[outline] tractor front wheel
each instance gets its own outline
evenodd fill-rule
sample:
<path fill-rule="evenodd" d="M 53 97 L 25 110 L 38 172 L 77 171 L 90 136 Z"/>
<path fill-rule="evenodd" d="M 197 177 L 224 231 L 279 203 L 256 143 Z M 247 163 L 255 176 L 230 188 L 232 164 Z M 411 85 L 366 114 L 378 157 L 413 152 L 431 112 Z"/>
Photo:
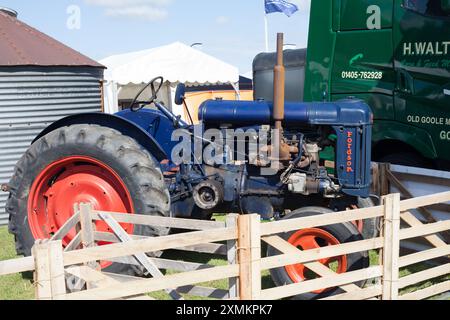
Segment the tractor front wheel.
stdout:
<path fill-rule="evenodd" d="M 95 125 L 75 125 L 67 127 L 63 127 L 49 133 L 34 143 L 18 163 L 14 174 L 9 184 L 10 194 L 7 204 L 7 211 L 10 215 L 9 230 L 15 237 L 17 254 L 29 256 L 36 239 L 47 239 L 57 232 L 74 213 L 73 208 L 75 203 L 91 203 L 96 210 L 133 214 L 168 216 L 170 208 L 170 198 L 159 165 L 155 159 L 134 140 L 112 129 Z M 122 224 L 123 228 L 130 234 L 150 236 L 158 236 L 168 234 L 168 229 L 137 225 Z M 133 273 L 133 269 L 126 265 L 102 261 L 102 266 L 106 271 L 118 273 Z M 67 245 L 77 235 L 74 228 L 63 239 L 63 245 Z M 106 224 L 98 221 L 96 225 L 97 231 L 112 232 Z"/>
<path fill-rule="evenodd" d="M 350 223 L 343 223 L 315 228 L 311 228 L 296 230 L 277 235 L 301 250 L 309 250 L 361 240 L 363 239 L 360 233 L 354 224 Z M 368 267 L 369 261 L 367 252 L 359 252 L 340 256 L 327 258 L 317 261 L 330 269 L 330 270 L 339 274 Z M 275 286 L 282 286 L 290 284 L 314 279 L 319 276 L 302 264 L 297 264 L 269 270 Z M 334 288 L 326 288 L 303 294 L 294 297 L 294 299 L 305 300 L 314 300 L 330 296 L 344 292 L 340 288 Z M 332 212 L 331 210 L 319 207 L 305 207 L 292 212 L 282 219 L 291 219 L 324 214 Z M 282 254 L 281 252 L 269 245 L 267 251 L 267 256 L 273 256 Z M 365 283 L 356 284 L 361 286 Z"/>

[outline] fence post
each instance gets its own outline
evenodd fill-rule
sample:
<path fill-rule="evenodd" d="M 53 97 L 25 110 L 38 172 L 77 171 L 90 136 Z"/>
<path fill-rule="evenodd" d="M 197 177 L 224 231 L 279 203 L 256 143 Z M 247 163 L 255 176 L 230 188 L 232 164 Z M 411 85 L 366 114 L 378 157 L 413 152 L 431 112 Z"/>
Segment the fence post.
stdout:
<path fill-rule="evenodd" d="M 390 185 L 388 177 L 388 172 L 390 169 L 390 164 L 386 163 L 379 164 L 380 168 L 379 166 L 380 191 L 380 196 L 384 196 L 389 194 L 390 190 L 389 185 Z"/>
<path fill-rule="evenodd" d="M 399 268 L 398 263 L 400 251 L 400 240 L 399 236 L 400 230 L 400 194 L 391 194 L 383 197 L 384 213 L 385 211 L 384 220 L 384 236 L 383 259 L 383 278 L 382 285 L 383 289 L 382 300 L 398 300 L 398 290 Z"/>
<path fill-rule="evenodd" d="M 238 243 L 237 239 L 227 240 L 227 261 L 229 265 L 238 264 L 238 254 L 237 246 L 238 248 Z M 229 278 L 229 299 L 237 298 L 239 294 L 238 278 Z M 238 222 L 238 214 L 229 214 L 226 218 L 226 228 L 237 228 Z"/>
<path fill-rule="evenodd" d="M 239 295 L 241 300 L 255 300 L 259 299 L 261 292 L 261 270 L 260 266 L 261 262 L 261 249 L 260 216 L 256 214 L 250 215 L 240 215 L 238 218 L 238 250 L 239 272 Z"/>
<path fill-rule="evenodd" d="M 87 248 L 95 246 L 95 241 L 94 228 L 92 218 L 92 211 L 93 209 L 91 204 L 80 203 L 78 208 L 80 215 L 80 225 L 81 229 L 80 229 L 82 245 L 83 248 Z M 99 264 L 95 261 L 86 262 L 85 265 L 94 269 L 99 269 Z M 91 283 L 87 282 L 86 284 L 88 289 L 92 288 Z"/>
<path fill-rule="evenodd" d="M 34 284 L 35 282 L 35 295 L 37 300 L 53 300 L 62 299 L 66 293 L 66 286 L 64 270 L 62 241 L 60 240 L 56 241 L 38 240 L 32 248 L 32 253 L 35 263 Z"/>

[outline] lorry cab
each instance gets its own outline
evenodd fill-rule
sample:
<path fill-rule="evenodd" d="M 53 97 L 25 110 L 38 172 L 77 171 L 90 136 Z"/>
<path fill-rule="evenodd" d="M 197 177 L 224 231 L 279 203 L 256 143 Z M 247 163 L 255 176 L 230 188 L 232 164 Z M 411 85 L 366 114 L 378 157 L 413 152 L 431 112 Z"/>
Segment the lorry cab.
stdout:
<path fill-rule="evenodd" d="M 285 51 L 287 70 L 286 98 L 293 101 L 334 101 L 351 96 L 366 101 L 374 113 L 373 144 L 373 160 L 450 170 L 450 0 L 312 0 L 311 10 L 308 49 L 290 50 Z M 265 67 L 272 59 L 268 53 L 256 57 L 254 63 L 255 98 L 272 99 L 263 93 L 272 81 Z"/>

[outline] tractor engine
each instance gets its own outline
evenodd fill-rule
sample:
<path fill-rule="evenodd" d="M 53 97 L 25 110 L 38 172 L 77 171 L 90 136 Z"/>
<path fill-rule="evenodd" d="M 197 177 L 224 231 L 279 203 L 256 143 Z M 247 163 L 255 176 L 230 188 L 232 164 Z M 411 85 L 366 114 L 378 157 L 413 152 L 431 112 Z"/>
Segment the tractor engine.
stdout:
<path fill-rule="evenodd" d="M 182 204 L 173 203 L 178 216 L 192 216 L 190 210 L 202 210 L 206 216 L 213 212 L 229 212 L 258 213 L 267 218 L 282 214 L 286 210 L 295 209 L 310 204 L 313 198 L 320 203 L 347 197 L 368 197 L 370 185 L 371 115 L 369 107 L 360 100 L 344 100 L 333 103 L 286 103 L 282 134 L 270 126 L 273 121 L 273 103 L 263 101 L 249 102 L 211 100 L 203 103 L 199 110 L 199 117 L 202 121 L 200 129 L 194 130 L 202 134 L 202 152 L 215 149 L 214 159 L 223 161 L 210 164 L 203 164 L 201 171 L 194 165 L 184 167 L 183 171 L 190 181 L 199 181 L 188 188 L 177 191 L 185 194 L 186 190 L 192 189 L 192 198 L 179 198 Z M 178 178 L 170 189 L 174 191 L 181 186 Z M 210 130 L 216 130 L 215 139 L 208 139 Z M 287 151 L 287 156 L 280 151 L 280 141 Z M 330 160 L 326 159 L 327 152 L 332 154 Z"/>

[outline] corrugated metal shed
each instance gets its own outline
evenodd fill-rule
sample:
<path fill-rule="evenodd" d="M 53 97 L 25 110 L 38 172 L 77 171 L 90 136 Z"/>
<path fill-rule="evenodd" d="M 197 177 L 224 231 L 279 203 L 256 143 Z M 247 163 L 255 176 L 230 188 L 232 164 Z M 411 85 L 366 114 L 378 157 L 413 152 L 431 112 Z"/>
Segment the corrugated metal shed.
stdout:
<path fill-rule="evenodd" d="M 0 11 L 0 184 L 7 183 L 12 175 L 16 163 L 28 148 L 32 140 L 47 126 L 58 119 L 72 114 L 101 111 L 102 99 L 101 83 L 103 79 L 103 66 L 30 27 L 11 16 Z M 5 211 L 5 204 L 9 194 L 0 191 L 0 226 L 8 223 L 8 217 Z"/>

